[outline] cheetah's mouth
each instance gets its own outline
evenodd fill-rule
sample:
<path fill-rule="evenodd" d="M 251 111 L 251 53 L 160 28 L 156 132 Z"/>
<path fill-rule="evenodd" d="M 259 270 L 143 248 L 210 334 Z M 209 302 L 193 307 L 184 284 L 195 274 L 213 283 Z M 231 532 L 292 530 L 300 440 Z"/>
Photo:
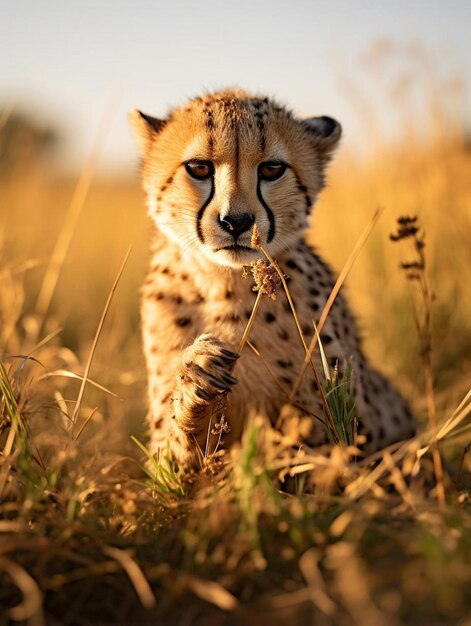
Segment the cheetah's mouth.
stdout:
<path fill-rule="evenodd" d="M 213 256 L 213 260 L 219 264 L 233 268 L 238 268 L 251 263 L 259 256 L 260 252 L 252 247 L 236 243 L 235 244 L 218 247 L 212 249 Z"/>
<path fill-rule="evenodd" d="M 222 250 L 237 251 L 250 251 L 254 252 L 253 248 L 251 247 L 238 244 L 233 244 L 231 245 L 222 247 L 215 249 L 215 252 L 218 252 Z"/>

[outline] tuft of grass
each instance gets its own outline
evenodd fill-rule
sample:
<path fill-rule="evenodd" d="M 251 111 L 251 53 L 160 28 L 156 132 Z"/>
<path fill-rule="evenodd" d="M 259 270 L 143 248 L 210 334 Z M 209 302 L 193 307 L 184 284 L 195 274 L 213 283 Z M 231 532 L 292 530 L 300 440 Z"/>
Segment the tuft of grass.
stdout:
<path fill-rule="evenodd" d="M 324 385 L 325 396 L 331 412 L 335 429 L 335 434 L 330 431 L 330 424 L 326 419 L 326 430 L 328 438 L 331 444 L 339 443 L 344 446 L 354 446 L 356 443 L 356 407 L 354 377 L 353 370 L 350 362 L 344 361 L 342 369 L 339 368 L 339 364 L 337 361 L 333 369 L 331 369 L 326 358 L 320 337 L 318 337 L 318 342 L 323 368 L 325 380 Z"/>
<path fill-rule="evenodd" d="M 2 454 L 6 462 L 0 469 L 0 501 L 1 501 L 8 475 L 14 465 L 18 473 L 18 478 L 25 492 L 29 496 L 36 492 L 40 493 L 45 486 L 45 478 L 41 470 L 42 463 L 39 456 L 33 453 L 32 442 L 28 432 L 28 425 L 20 411 L 13 381 L 10 377 L 4 364 L 0 359 L 0 432 L 5 429 L 8 433 Z"/>
<path fill-rule="evenodd" d="M 138 440 L 135 436 L 131 436 L 131 439 L 145 456 L 146 462 L 144 463 L 137 462 L 139 467 L 148 478 L 145 486 L 149 487 L 156 498 L 161 504 L 165 504 L 174 498 L 184 497 L 186 494 L 184 483 L 181 475 L 178 471 L 171 457 L 169 449 L 161 458 L 156 458 L 146 447 L 143 443 Z"/>

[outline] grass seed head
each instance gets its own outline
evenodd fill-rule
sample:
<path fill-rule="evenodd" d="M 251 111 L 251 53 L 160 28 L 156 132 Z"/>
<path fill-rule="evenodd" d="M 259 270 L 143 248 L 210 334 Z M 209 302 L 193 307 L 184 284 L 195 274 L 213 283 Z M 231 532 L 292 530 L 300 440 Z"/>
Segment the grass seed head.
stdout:
<path fill-rule="evenodd" d="M 211 434 L 216 435 L 221 435 L 224 433 L 228 433 L 230 432 L 230 428 L 229 424 L 225 418 L 223 414 L 219 421 L 214 424 L 212 430 L 211 429 Z"/>
<path fill-rule="evenodd" d="M 390 239 L 395 242 L 406 238 L 415 237 L 419 232 L 419 228 L 417 224 L 418 219 L 417 216 L 402 216 L 397 219 L 397 232 L 390 234 Z"/>
<path fill-rule="evenodd" d="M 254 291 L 260 292 L 274 300 L 276 299 L 276 293 L 281 284 L 281 279 L 276 269 L 271 264 L 260 258 L 256 263 L 252 264 L 252 273 L 255 284 L 253 288 Z"/>
<path fill-rule="evenodd" d="M 261 244 L 261 240 L 259 231 L 256 225 L 257 224 L 254 224 L 251 241 L 251 246 L 255 248 L 259 247 Z"/>
<path fill-rule="evenodd" d="M 404 262 L 400 264 L 401 269 L 405 271 L 406 279 L 419 281 L 424 277 L 425 267 L 425 231 L 419 227 L 417 216 L 404 216 L 397 219 L 397 232 L 390 234 L 391 241 L 398 242 L 406 239 L 412 242 L 413 248 L 415 252 L 415 257 L 412 261 Z"/>

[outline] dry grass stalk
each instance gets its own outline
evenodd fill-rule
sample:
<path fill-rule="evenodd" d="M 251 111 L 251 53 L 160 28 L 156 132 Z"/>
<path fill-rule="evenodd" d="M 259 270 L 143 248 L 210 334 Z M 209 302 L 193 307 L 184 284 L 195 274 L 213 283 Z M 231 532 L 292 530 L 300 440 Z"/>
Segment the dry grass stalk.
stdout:
<path fill-rule="evenodd" d="M 246 343 L 248 344 L 251 349 L 256 355 L 259 359 L 260 358 L 266 369 L 268 373 L 280 390 L 286 397 L 287 400 L 289 400 L 290 393 L 286 390 L 275 374 L 267 361 L 256 347 L 247 339 Z"/>
<path fill-rule="evenodd" d="M 286 294 L 297 329 L 306 353 L 306 357 L 309 363 L 321 397 L 325 414 L 330 423 L 331 432 L 336 436 L 336 430 L 332 414 L 324 393 L 322 384 L 309 352 L 309 349 L 306 342 L 299 318 L 297 314 L 285 276 L 276 262 L 262 244 L 260 238 L 256 225 L 254 225 L 252 243 L 256 245 L 266 257 L 270 264 L 276 271 L 280 279 Z"/>
<path fill-rule="evenodd" d="M 326 616 L 333 616 L 337 611 L 337 606 L 327 593 L 325 582 L 319 566 L 320 554 L 318 550 L 311 548 L 302 555 L 299 560 L 299 567 L 307 583 L 311 595 L 311 599 L 314 605 L 318 607 Z"/>
<path fill-rule="evenodd" d="M 235 611 L 239 605 L 237 598 L 233 595 L 219 583 L 202 579 L 192 575 L 186 574 L 181 574 L 180 579 L 183 584 L 187 588 L 200 598 L 216 606 L 224 611 Z"/>
<path fill-rule="evenodd" d="M 127 251 L 121 266 L 110 291 L 100 320 L 98 325 L 86 365 L 73 414 L 71 420 L 71 428 L 73 429 L 77 419 L 80 409 L 84 392 L 91 366 L 93 358 L 104 323 L 106 318 L 115 292 L 131 251 L 131 245 Z"/>
<path fill-rule="evenodd" d="M 91 420 L 95 414 L 99 407 L 95 407 L 90 413 L 88 417 L 84 421 L 80 428 L 76 434 L 73 438 L 74 443 L 78 440 L 85 428 Z"/>
<path fill-rule="evenodd" d="M 363 496 L 369 491 L 374 489 L 375 485 L 380 481 L 384 474 L 388 472 L 388 463 L 384 459 L 384 454 L 380 454 L 382 461 L 370 471 L 366 471 L 361 473 L 356 480 L 352 481 L 346 488 L 345 493 L 349 499 L 357 500 Z M 417 448 L 417 443 L 413 441 L 411 442 L 402 442 L 399 448 L 391 454 L 392 461 L 396 464 L 406 456 L 410 452 L 415 452 Z M 369 459 L 367 459 L 364 464 L 367 468 L 370 464 Z"/>
<path fill-rule="evenodd" d="M 471 397 L 471 390 L 455 411 L 450 419 L 442 427 L 438 433 L 430 426 L 430 430 L 410 440 L 395 443 L 357 463 L 358 467 L 370 468 L 374 461 L 381 460 L 372 470 L 361 474 L 347 486 L 345 494 L 350 498 L 358 499 L 365 495 L 369 490 L 373 490 L 375 486 L 386 473 L 391 474 L 391 469 L 405 459 L 410 459 L 409 466 L 411 463 L 418 469 L 422 457 L 440 441 L 469 430 L 469 424 L 462 429 L 456 428 L 471 412 L 471 404 L 465 405 L 465 399 Z"/>
<path fill-rule="evenodd" d="M 106 545 L 103 550 L 105 554 L 116 560 L 123 568 L 126 572 L 137 593 L 142 605 L 147 608 L 153 607 L 156 603 L 156 599 L 149 584 L 137 562 L 133 559 L 127 551 Z"/>
<path fill-rule="evenodd" d="M 451 432 L 456 430 L 456 426 L 463 421 L 465 417 L 471 413 L 471 388 L 451 415 L 439 429 L 436 436 L 438 440 L 440 440 L 447 436 Z"/>
<path fill-rule="evenodd" d="M 250 317 L 248 321 L 245 329 L 238 346 L 237 351 L 240 354 L 245 344 L 248 340 L 249 335 L 257 314 L 258 309 L 261 302 L 262 295 L 262 291 L 258 291 L 257 296 L 252 309 Z"/>
<path fill-rule="evenodd" d="M 64 573 L 54 574 L 48 578 L 48 588 L 57 591 L 66 585 L 76 582 L 78 582 L 98 576 L 109 574 L 114 574 L 122 569 L 122 565 L 116 559 L 97 562 L 85 567 L 78 567 L 70 570 Z"/>
<path fill-rule="evenodd" d="M 418 285 L 422 309 L 421 314 L 416 312 L 416 319 L 421 351 L 421 355 L 424 366 L 424 377 L 428 417 L 433 436 L 432 454 L 436 481 L 437 497 L 441 506 L 445 506 L 446 500 L 443 466 L 437 438 L 437 426 L 436 407 L 434 393 L 434 388 L 432 356 L 432 328 L 431 323 L 433 295 L 430 287 L 426 270 L 425 243 L 425 234 L 417 224 L 417 216 L 404 216 L 397 219 L 397 233 L 389 235 L 393 242 L 407 240 L 412 243 L 414 260 L 401 263 L 401 268 L 405 271 L 407 280 L 414 282 Z"/>
<path fill-rule="evenodd" d="M 66 256 L 84 204 L 86 200 L 96 170 L 97 162 L 117 106 L 116 98 L 114 95 L 110 104 L 106 107 L 94 145 L 80 175 L 67 211 L 64 222 L 55 245 L 37 298 L 35 310 L 39 318 L 37 334 L 39 336 L 47 314 L 59 277 Z"/>
<path fill-rule="evenodd" d="M 331 292 L 322 312 L 319 321 L 316 326 L 319 336 L 322 330 L 329 313 L 336 298 L 355 262 L 366 243 L 380 216 L 384 209 L 382 208 L 377 208 L 371 219 L 360 236 L 342 269 Z M 292 389 L 291 398 L 294 398 L 303 378 L 310 359 L 317 343 L 318 336 L 315 332 L 311 341 L 300 373 Z"/>
<path fill-rule="evenodd" d="M 67 370 L 59 369 L 42 375 L 37 378 L 38 382 L 45 379 L 53 377 L 60 377 L 69 378 L 77 380 L 83 381 L 83 377 L 73 372 Z M 119 396 L 102 385 L 91 379 L 87 378 L 87 383 L 96 388 L 113 397 L 117 398 Z"/>
<path fill-rule="evenodd" d="M 403 474 L 395 462 L 392 456 L 389 452 L 385 452 L 384 456 L 383 456 L 386 469 L 389 471 L 390 481 L 393 484 L 397 491 L 406 503 L 414 510 L 416 509 L 415 504 L 414 497 L 407 485 Z"/>
<path fill-rule="evenodd" d="M 290 392 L 284 387 L 275 374 L 267 361 L 254 345 L 247 338 L 246 342 L 259 359 L 260 358 L 268 373 L 280 390 L 285 396 L 288 402 L 290 402 Z M 306 414 L 311 416 L 320 422 L 324 425 L 324 422 L 321 418 L 310 411 L 306 407 L 295 401 L 292 405 L 298 408 Z M 281 423 L 281 419 L 279 418 L 276 424 L 276 428 L 279 428 Z"/>
<path fill-rule="evenodd" d="M 29 352 L 28 357 L 32 355 L 34 353 L 33 352 L 37 351 L 48 343 L 54 338 L 59 335 L 63 331 L 63 327 L 59 327 L 52 331 L 47 335 L 44 337 L 33 346 Z"/>
<path fill-rule="evenodd" d="M 14 582 L 23 595 L 23 600 L 16 606 L 10 609 L 9 613 L 12 620 L 19 622 L 27 621 L 30 626 L 44 626 L 45 623 L 42 606 L 43 600 L 43 595 L 35 580 L 31 577 L 25 569 L 18 564 L 4 557 L 0 557 L 0 569 L 8 575 Z"/>

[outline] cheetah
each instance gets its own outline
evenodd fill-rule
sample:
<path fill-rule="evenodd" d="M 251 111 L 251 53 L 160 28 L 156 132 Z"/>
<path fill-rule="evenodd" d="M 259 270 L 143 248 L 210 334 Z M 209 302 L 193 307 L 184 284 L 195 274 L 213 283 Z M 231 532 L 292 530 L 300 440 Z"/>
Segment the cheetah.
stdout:
<path fill-rule="evenodd" d="M 144 349 L 148 374 L 150 448 L 154 454 L 168 449 L 180 468 L 198 468 L 213 436 L 210 429 L 220 418 L 220 397 L 226 398 L 224 446 L 228 448 L 241 437 L 246 416 L 257 412 L 275 426 L 306 356 L 284 293 L 273 300 L 263 298 L 249 339 L 263 359 L 247 347 L 239 356 L 236 349 L 254 305 L 253 282 L 243 277 L 242 269 L 263 256 L 251 243 L 255 224 L 264 247 L 278 262 L 289 281 L 289 288 L 306 338 L 311 339 L 314 326 L 335 282 L 327 264 L 307 245 L 303 237 L 312 208 L 325 182 L 325 171 L 341 136 L 341 124 L 327 116 L 300 119 L 272 99 L 237 90 L 224 90 L 193 99 L 160 120 L 134 109 L 129 118 L 140 150 L 142 180 L 153 229 L 149 270 L 143 286 L 141 310 Z M 407 404 L 389 382 L 368 364 L 362 352 L 354 319 L 342 295 L 337 297 L 320 336 L 330 363 L 351 359 L 354 375 L 358 426 L 367 453 L 414 434 L 414 422 Z M 290 436 L 309 446 L 325 442 L 325 430 L 315 417 L 323 414 L 319 390 L 312 376 L 306 375 L 296 394 L 297 417 Z M 266 375 L 263 360 L 276 378 Z M 320 367 L 319 354 L 313 360 Z"/>

